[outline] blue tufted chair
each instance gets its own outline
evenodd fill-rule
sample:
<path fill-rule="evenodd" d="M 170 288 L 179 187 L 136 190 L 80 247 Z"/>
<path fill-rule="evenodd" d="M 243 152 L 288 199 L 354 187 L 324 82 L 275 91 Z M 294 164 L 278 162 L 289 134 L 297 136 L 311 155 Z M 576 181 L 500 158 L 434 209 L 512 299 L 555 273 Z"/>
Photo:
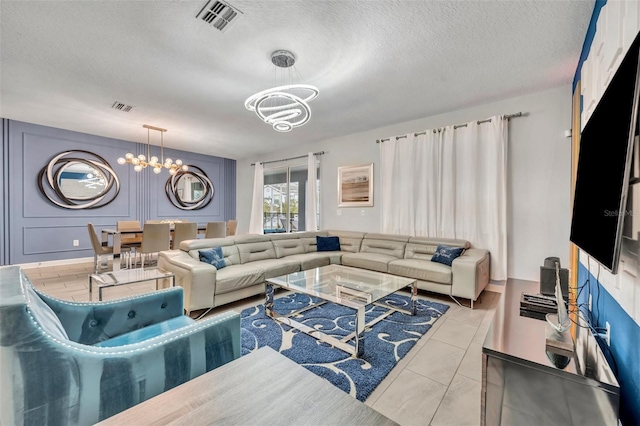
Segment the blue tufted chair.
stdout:
<path fill-rule="evenodd" d="M 113 415 L 239 357 L 240 353 L 240 315 L 234 311 L 197 322 L 183 314 L 183 289 L 178 287 L 107 302 L 75 303 L 52 298 L 36 290 L 19 266 L 3 266 L 0 270 L 0 425 L 90 425 Z"/>

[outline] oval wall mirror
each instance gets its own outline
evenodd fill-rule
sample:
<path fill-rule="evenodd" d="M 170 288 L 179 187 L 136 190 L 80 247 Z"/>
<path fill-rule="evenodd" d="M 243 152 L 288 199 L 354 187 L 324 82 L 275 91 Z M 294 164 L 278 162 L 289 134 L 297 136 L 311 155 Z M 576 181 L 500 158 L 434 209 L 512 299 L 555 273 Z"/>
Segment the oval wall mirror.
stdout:
<path fill-rule="evenodd" d="M 120 186 L 119 179 L 107 161 L 99 155 L 84 150 L 74 150 L 62 152 L 53 157 L 46 166 L 41 169 L 38 175 L 38 186 L 42 194 L 52 203 L 60 207 L 70 209 L 89 209 L 102 207 L 113 201 L 119 192 Z"/>
<path fill-rule="evenodd" d="M 165 190 L 167 197 L 173 205 L 183 210 L 197 210 L 205 207 L 212 201 L 214 194 L 214 187 L 211 181 L 203 170 L 193 165 L 188 165 L 188 171 L 179 171 L 175 174 L 169 177 L 165 185 Z"/>
<path fill-rule="evenodd" d="M 60 168 L 56 173 L 56 179 L 59 188 L 64 197 L 75 200 L 91 200 L 109 190 L 107 177 L 96 167 L 92 164 L 86 161 L 78 160 L 80 161 L 70 161 Z"/>

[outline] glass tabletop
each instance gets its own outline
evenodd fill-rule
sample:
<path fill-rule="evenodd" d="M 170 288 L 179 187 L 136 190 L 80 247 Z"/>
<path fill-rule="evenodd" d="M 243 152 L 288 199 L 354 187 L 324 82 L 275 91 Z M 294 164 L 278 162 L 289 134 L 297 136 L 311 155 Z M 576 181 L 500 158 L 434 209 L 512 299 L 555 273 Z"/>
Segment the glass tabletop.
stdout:
<path fill-rule="evenodd" d="M 334 303 L 356 308 L 372 303 L 401 289 L 415 283 L 415 279 L 406 278 L 383 273 L 338 265 L 330 265 L 293 273 L 288 275 L 267 279 L 268 282 L 293 291 L 315 296 Z"/>
<path fill-rule="evenodd" d="M 173 276 L 173 273 L 164 271 L 157 268 L 133 268 L 131 269 L 120 270 L 112 272 L 97 274 L 91 274 L 92 280 L 98 285 L 110 285 L 127 284 L 151 280 L 155 280 L 163 278 L 169 278 Z"/>

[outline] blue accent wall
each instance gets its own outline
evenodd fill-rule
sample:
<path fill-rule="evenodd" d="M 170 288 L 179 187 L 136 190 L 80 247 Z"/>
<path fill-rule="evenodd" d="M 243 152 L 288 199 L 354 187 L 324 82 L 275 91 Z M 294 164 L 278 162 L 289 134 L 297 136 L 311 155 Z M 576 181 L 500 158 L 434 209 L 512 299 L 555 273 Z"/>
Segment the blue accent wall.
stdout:
<path fill-rule="evenodd" d="M 584 62 L 587 58 L 590 51 L 593 40 L 595 36 L 596 30 L 596 25 L 602 8 L 607 2 L 607 0 L 596 0 L 594 8 L 590 22 L 587 31 L 583 45 L 578 65 L 576 71 L 574 75 L 573 86 L 573 92 L 575 90 L 577 83 L 580 79 L 581 72 L 582 66 Z"/>
<path fill-rule="evenodd" d="M 235 218 L 235 160 L 165 148 L 165 157 L 180 158 L 186 164 L 194 165 L 204 170 L 214 185 L 214 197 L 210 204 L 200 210 L 190 211 L 178 209 L 165 196 L 165 184 L 169 176 L 166 171 L 158 175 L 149 170 L 136 173 L 131 165 L 119 165 L 116 160 L 128 152 L 146 154 L 146 143 L 131 142 L 6 119 L 2 121 L 3 131 L 3 147 L 0 157 L 2 168 L 0 175 L 2 222 L 0 238 L 0 264 L 15 264 L 88 257 L 94 256 L 88 234 L 87 223 L 92 222 L 99 233 L 102 228 L 114 228 L 118 220 L 138 220 L 142 223 L 150 219 L 186 219 L 203 224 L 209 221 L 224 221 Z M 53 156 L 67 150 L 86 150 L 103 157 L 112 167 L 120 180 L 121 188 L 115 200 L 106 206 L 94 209 L 71 210 L 56 206 L 40 193 L 37 180 L 40 169 L 47 164 Z M 72 240 L 79 240 L 80 246 L 74 248 Z M 229 202 L 233 202 L 233 210 L 226 207 Z M 233 174 L 228 173 L 229 168 L 233 169 Z"/>
<path fill-rule="evenodd" d="M 608 321 L 611 326 L 610 347 L 601 338 L 597 340 L 610 365 L 613 369 L 621 388 L 620 417 L 624 425 L 640 425 L 640 328 L 630 316 L 621 308 L 619 304 L 603 287 L 584 265 L 580 264 L 578 272 L 578 288 L 584 285 L 579 294 L 578 305 L 584 307 L 588 306 L 589 294 L 592 298 L 592 314 L 590 319 L 594 328 L 605 328 Z M 588 318 L 588 309 L 581 308 L 583 315 Z"/>
<path fill-rule="evenodd" d="M 611 346 L 609 347 L 599 339 L 598 340 L 603 352 L 615 372 L 621 387 L 620 419 L 624 425 L 640 425 L 640 327 L 587 269 L 584 265 L 579 264 L 578 275 L 578 286 L 585 286 L 579 293 L 578 304 L 584 306 L 588 306 L 589 293 L 592 297 L 592 313 L 591 319 L 594 327 L 605 327 L 608 321 L 611 326 Z M 573 82 L 573 89 L 575 93 L 576 86 L 581 77 L 582 65 L 587 58 L 596 32 L 596 25 L 602 8 L 608 0 L 596 0 L 594 8 Z M 583 308 L 583 314 L 588 315 L 588 309 Z"/>

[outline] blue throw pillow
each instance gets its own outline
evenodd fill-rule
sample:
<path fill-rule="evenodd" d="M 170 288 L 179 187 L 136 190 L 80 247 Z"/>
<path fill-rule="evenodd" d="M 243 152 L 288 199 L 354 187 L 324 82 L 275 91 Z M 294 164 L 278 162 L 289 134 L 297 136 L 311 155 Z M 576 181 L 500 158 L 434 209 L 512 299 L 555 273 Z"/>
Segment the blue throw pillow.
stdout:
<path fill-rule="evenodd" d="M 327 251 L 340 251 L 340 244 L 339 237 L 335 236 L 327 237 L 316 236 L 317 250 L 318 252 Z"/>
<path fill-rule="evenodd" d="M 199 250 L 199 260 L 213 265 L 217 269 L 221 269 L 227 266 L 221 247 L 215 247 L 210 249 L 204 250 Z"/>
<path fill-rule="evenodd" d="M 456 248 L 443 245 L 438 245 L 436 251 L 432 257 L 430 261 L 441 263 L 449 266 L 453 266 L 452 265 L 453 260 L 460 256 L 464 252 L 464 248 Z"/>

